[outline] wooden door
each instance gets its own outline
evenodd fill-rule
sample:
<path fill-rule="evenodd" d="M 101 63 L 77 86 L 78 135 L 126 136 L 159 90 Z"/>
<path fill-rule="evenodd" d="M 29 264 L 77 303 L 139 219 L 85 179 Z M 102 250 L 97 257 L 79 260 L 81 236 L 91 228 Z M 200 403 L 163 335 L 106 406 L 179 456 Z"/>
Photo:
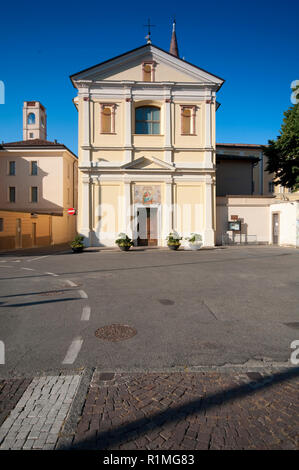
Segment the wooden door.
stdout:
<path fill-rule="evenodd" d="M 137 238 L 138 246 L 156 246 L 158 241 L 157 226 L 157 208 L 143 207 L 138 209 L 137 214 L 137 234 L 138 234 Z"/>
<path fill-rule="evenodd" d="M 147 208 L 147 213 L 148 231 L 148 235 L 147 237 L 149 246 L 156 246 L 158 242 L 157 223 L 157 208 Z"/>

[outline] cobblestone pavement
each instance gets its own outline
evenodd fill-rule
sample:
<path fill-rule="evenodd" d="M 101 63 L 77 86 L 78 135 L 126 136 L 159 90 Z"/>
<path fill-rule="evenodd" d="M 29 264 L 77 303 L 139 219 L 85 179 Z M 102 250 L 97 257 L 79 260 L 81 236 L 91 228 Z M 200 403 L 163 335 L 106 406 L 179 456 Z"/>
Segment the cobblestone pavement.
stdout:
<path fill-rule="evenodd" d="M 89 449 L 137 449 L 162 450 L 173 449 L 178 450 L 211 449 L 298 449 L 298 369 L 297 374 L 291 371 L 271 374 L 251 372 L 242 374 L 222 373 L 182 373 L 160 374 L 153 373 L 117 374 L 102 374 L 96 371 L 88 392 L 82 416 L 76 431 L 73 447 Z"/>
<path fill-rule="evenodd" d="M 0 428 L 0 449 L 54 449 L 64 422 L 78 387 L 80 379 L 79 375 L 63 375 L 58 376 L 46 376 L 34 379 L 30 382 L 26 384 L 26 380 L 17 385 L 19 381 L 12 381 L 11 390 L 17 387 L 20 391 L 21 397 L 18 401 L 14 398 L 18 395 L 14 395 L 13 403 L 9 402 L 12 410 L 9 415 Z M 3 395 L 4 403 L 7 396 Z"/>
<path fill-rule="evenodd" d="M 15 406 L 29 385 L 32 379 L 9 379 L 7 380 L 0 380 L 0 426 L 1 426 L 11 411 Z"/>
<path fill-rule="evenodd" d="M 281 371 L 243 372 L 188 372 L 166 373 L 104 373 L 97 370 L 80 374 L 43 376 L 31 379 L 15 379 L 0 381 L 0 408 L 1 412 L 0 439 L 0 449 L 137 449 L 160 450 L 231 449 L 298 449 L 298 381 L 298 368 Z"/>

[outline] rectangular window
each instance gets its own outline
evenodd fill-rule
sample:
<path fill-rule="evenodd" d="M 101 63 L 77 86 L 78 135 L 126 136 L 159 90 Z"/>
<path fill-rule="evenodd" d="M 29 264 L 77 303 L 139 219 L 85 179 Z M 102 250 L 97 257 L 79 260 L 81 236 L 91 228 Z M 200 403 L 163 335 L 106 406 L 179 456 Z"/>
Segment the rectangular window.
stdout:
<path fill-rule="evenodd" d="M 101 133 L 104 134 L 114 134 L 115 132 L 115 105 L 113 104 L 101 104 Z"/>
<path fill-rule="evenodd" d="M 269 182 L 268 189 L 268 190 L 270 193 L 274 193 L 274 183 L 273 182 Z"/>
<path fill-rule="evenodd" d="M 31 202 L 33 203 L 37 203 L 38 201 L 38 188 L 36 187 L 31 187 Z"/>
<path fill-rule="evenodd" d="M 31 175 L 37 175 L 38 171 L 37 161 L 32 161 L 31 164 Z"/>
<path fill-rule="evenodd" d="M 155 69 L 156 63 L 152 61 L 148 62 L 144 62 L 142 65 L 142 81 L 149 82 L 154 82 L 155 80 Z"/>
<path fill-rule="evenodd" d="M 194 106 L 181 106 L 181 134 L 184 135 L 195 135 L 195 113 L 196 107 Z"/>
<path fill-rule="evenodd" d="M 0 218 L 0 232 L 3 232 L 4 230 L 4 219 L 2 218 Z"/>
<path fill-rule="evenodd" d="M 15 175 L 16 173 L 16 162 L 14 161 L 10 161 L 9 164 L 9 175 Z"/>
<path fill-rule="evenodd" d="M 15 203 L 16 199 L 16 194 L 15 187 L 9 187 L 9 202 L 14 203 Z"/>

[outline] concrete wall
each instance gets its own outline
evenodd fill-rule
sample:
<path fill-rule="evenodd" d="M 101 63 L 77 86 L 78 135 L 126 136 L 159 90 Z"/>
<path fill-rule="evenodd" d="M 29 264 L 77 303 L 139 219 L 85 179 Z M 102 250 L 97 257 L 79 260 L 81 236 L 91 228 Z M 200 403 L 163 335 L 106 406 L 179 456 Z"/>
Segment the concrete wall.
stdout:
<path fill-rule="evenodd" d="M 216 243 L 218 244 L 259 243 L 273 244 L 273 213 L 279 213 L 279 240 L 278 244 L 282 246 L 299 246 L 299 205 L 298 201 L 293 201 L 283 202 L 276 198 L 256 196 L 249 197 L 235 196 L 229 196 L 225 197 L 217 197 L 216 204 L 217 223 L 216 224 Z M 237 215 L 239 220 L 241 220 L 241 233 L 237 232 L 228 231 L 228 221 L 231 221 L 231 215 Z"/>
<path fill-rule="evenodd" d="M 297 201 L 291 202 L 278 202 L 270 206 L 270 243 L 272 243 L 272 213 L 279 213 L 279 244 L 283 246 L 296 246 L 296 228 L 297 206 Z"/>
<path fill-rule="evenodd" d="M 270 216 L 269 207 L 274 198 L 256 197 L 229 196 L 225 197 L 216 197 L 216 212 L 217 216 L 216 229 L 216 244 L 225 244 L 225 240 L 229 243 L 258 243 L 269 243 L 270 229 Z M 237 215 L 241 222 L 241 234 L 228 231 L 228 221 L 230 221 L 232 215 Z"/>

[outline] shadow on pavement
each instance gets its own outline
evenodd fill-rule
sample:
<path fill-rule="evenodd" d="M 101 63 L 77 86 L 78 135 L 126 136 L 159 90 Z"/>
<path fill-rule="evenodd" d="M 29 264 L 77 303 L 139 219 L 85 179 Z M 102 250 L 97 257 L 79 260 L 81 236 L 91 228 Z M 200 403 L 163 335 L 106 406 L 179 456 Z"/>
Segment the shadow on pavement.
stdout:
<path fill-rule="evenodd" d="M 77 290 L 73 288 L 68 288 L 70 289 L 60 289 L 49 291 L 32 292 L 28 292 L 19 294 L 15 294 L 0 296 L 0 298 L 5 299 L 3 298 L 19 297 L 26 296 L 41 295 L 45 295 L 50 294 L 48 295 L 59 293 L 75 291 Z"/>
<path fill-rule="evenodd" d="M 53 303 L 69 301 L 77 300 L 81 300 L 81 298 L 66 298 L 62 299 L 55 299 L 40 301 L 30 302 L 26 303 L 14 304 L 8 304 L 0 305 L 0 307 L 8 308 L 15 307 L 13 308 L 20 307 L 32 306 L 35 305 Z"/>
<path fill-rule="evenodd" d="M 122 443 L 137 439 L 143 436 L 147 431 L 151 431 L 160 427 L 180 420 L 195 414 L 204 416 L 209 409 L 220 406 L 225 403 L 239 399 L 256 393 L 263 389 L 270 389 L 274 384 L 281 383 L 299 376 L 299 367 L 261 377 L 260 374 L 253 373 L 249 378 L 255 378 L 251 382 L 243 385 L 239 385 L 222 391 L 199 398 L 182 405 L 151 415 L 120 426 L 108 431 L 94 433 L 90 438 L 68 446 L 67 445 L 59 447 L 59 450 L 79 449 L 93 449 L 102 450 L 116 447 Z"/>

